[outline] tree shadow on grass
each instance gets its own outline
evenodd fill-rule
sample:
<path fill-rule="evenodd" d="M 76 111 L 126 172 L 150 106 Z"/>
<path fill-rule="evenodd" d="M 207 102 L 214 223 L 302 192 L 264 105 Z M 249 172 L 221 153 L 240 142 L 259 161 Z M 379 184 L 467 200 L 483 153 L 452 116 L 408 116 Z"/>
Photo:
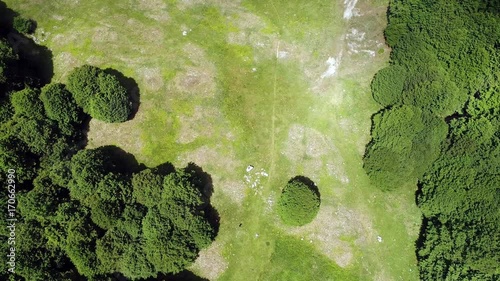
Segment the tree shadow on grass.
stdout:
<path fill-rule="evenodd" d="M 146 281 L 208 281 L 208 279 L 203 278 L 196 275 L 190 271 L 186 270 L 176 274 L 167 274 L 169 275 L 160 274 L 157 278 L 153 279 L 149 279 Z"/>
<path fill-rule="evenodd" d="M 190 175 L 191 182 L 199 189 L 203 196 L 204 203 L 203 210 L 207 219 L 215 231 L 215 238 L 217 235 L 219 230 L 220 222 L 220 216 L 218 212 L 211 204 L 211 198 L 213 194 L 213 185 L 211 176 L 207 173 L 200 167 L 194 163 L 190 162 L 183 170 Z"/>
<path fill-rule="evenodd" d="M 110 68 L 104 69 L 105 73 L 115 76 L 118 80 L 122 86 L 126 88 L 131 104 L 131 113 L 129 117 L 129 120 L 133 119 L 138 111 L 140 104 L 140 91 L 139 87 L 137 83 L 133 78 L 125 76 L 124 74 L 117 70 Z"/>
<path fill-rule="evenodd" d="M 112 145 L 105 146 L 101 146 L 96 149 L 103 152 L 107 156 L 114 167 L 116 171 L 124 174 L 128 174 L 135 173 L 139 171 L 145 167 L 143 164 L 139 164 L 134 155 L 125 151 L 119 147 Z"/>
<path fill-rule="evenodd" d="M 13 90 L 19 90 L 23 88 L 27 85 L 33 87 L 41 87 L 49 83 L 53 76 L 53 57 L 52 53 L 47 47 L 39 45 L 31 38 L 25 35 L 19 33 L 13 29 L 13 21 L 15 17 L 20 16 L 20 14 L 8 8 L 4 2 L 0 1 L 0 37 L 7 39 L 9 43 L 20 59 L 15 64 L 14 70 L 17 75 L 14 75 L 14 82 L 12 80 Z M 35 24 L 36 27 L 36 22 L 32 20 Z"/>

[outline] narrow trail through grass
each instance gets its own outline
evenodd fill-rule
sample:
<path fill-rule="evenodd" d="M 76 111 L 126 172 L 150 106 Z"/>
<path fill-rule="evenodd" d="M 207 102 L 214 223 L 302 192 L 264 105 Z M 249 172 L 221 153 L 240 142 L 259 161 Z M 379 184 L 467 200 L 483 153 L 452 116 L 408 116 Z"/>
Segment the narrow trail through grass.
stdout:
<path fill-rule="evenodd" d="M 277 76 L 278 66 L 277 68 L 280 42 L 278 40 L 278 43 L 276 51 L 276 56 L 274 60 L 274 69 L 273 92 L 272 110 L 271 123 L 271 143 L 270 160 L 269 177 L 268 184 L 272 184 L 272 177 L 275 171 L 275 143 L 276 141 L 275 133 L 276 111 L 276 104 L 277 80 Z"/>

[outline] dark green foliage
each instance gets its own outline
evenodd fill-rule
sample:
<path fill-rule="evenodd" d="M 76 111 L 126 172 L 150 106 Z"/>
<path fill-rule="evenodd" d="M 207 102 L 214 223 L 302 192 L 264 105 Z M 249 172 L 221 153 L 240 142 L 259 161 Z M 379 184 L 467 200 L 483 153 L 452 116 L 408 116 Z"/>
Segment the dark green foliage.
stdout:
<path fill-rule="evenodd" d="M 121 85 L 116 76 L 111 75 L 96 67 L 88 65 L 84 65 L 73 70 L 68 77 L 68 90 L 72 93 L 75 100 L 78 105 L 83 108 L 84 112 L 97 119 L 108 122 L 123 122 L 127 120 L 131 112 L 131 103 L 126 89 Z"/>
<path fill-rule="evenodd" d="M 108 173 L 115 171 L 115 164 L 110 161 L 109 155 L 107 155 L 103 149 L 86 149 L 80 151 L 72 157 L 70 167 L 71 167 L 72 179 L 68 186 L 71 192 L 72 197 L 83 202 L 90 200 L 90 196 L 95 193 L 98 185 Z"/>
<path fill-rule="evenodd" d="M 161 197 L 164 202 L 168 202 L 168 204 L 175 205 L 175 204 L 185 206 L 189 208 L 194 209 L 198 208 L 204 204 L 201 191 L 192 183 L 190 179 L 190 175 L 184 172 L 177 171 L 168 175 L 164 177 L 163 186 L 163 191 Z"/>
<path fill-rule="evenodd" d="M 45 118 L 43 104 L 39 98 L 40 95 L 38 90 L 27 88 L 11 95 L 11 102 L 16 116 L 30 117 L 28 118 L 33 119 L 41 120 Z"/>
<path fill-rule="evenodd" d="M 4 123 L 11 119 L 14 113 L 14 110 L 10 102 L 0 99 L 0 124 L 3 123 Z"/>
<path fill-rule="evenodd" d="M 402 106 L 380 112 L 373 117 L 372 142 L 368 145 L 364 160 L 364 167 L 371 179 L 373 184 L 385 190 L 389 190 L 402 186 L 410 180 L 415 182 L 422 174 L 425 170 L 438 156 L 440 152 L 442 141 L 446 138 L 446 123 L 430 113 L 413 106 Z"/>
<path fill-rule="evenodd" d="M 120 229 L 116 228 L 111 228 L 106 232 L 104 236 L 98 239 L 96 245 L 96 253 L 99 260 L 102 272 L 113 272 L 118 271 L 121 258 L 125 251 L 128 250 L 130 244 L 134 243 L 130 236 L 124 231 Z"/>
<path fill-rule="evenodd" d="M 215 226 L 209 223 L 207 212 L 211 212 L 208 195 L 199 191 L 204 181 L 197 178 L 197 173 L 175 171 L 174 167 L 166 164 L 153 169 L 144 169 L 133 156 L 116 147 L 102 147 L 94 149 L 81 149 L 85 145 L 84 116 L 82 111 L 98 119 L 109 122 L 123 122 L 130 116 L 131 106 L 126 88 L 120 84 L 125 78 L 109 69 L 105 71 L 91 66 L 83 66 L 74 70 L 68 77 L 68 86 L 56 83 L 40 88 L 50 80 L 51 69 L 41 63 L 51 59 L 50 52 L 45 52 L 23 35 L 15 32 L 10 33 L 14 40 L 5 40 L 5 32 L 11 32 L 11 23 L 21 34 L 35 30 L 28 25 L 34 22 L 18 17 L 12 22 L 3 17 L 4 7 L 0 1 L 0 21 L 9 27 L 0 31 L 0 170 L 15 169 L 19 217 L 16 227 L 18 237 L 16 273 L 11 280 L 57 281 L 66 280 L 118 280 L 116 275 L 122 274 L 129 280 L 144 279 L 183 270 L 194 261 L 200 250 L 210 244 L 216 233 Z M 4 239 L 8 232 L 4 227 L 0 234 Z M 0 172 L 0 180 L 6 182 L 5 175 Z M 49 55 L 41 60 L 37 54 Z M 15 48 L 9 45 L 17 39 Z M 8 251 L 3 243 L 2 250 Z M 1 269 L 6 272 L 4 263 Z"/>
<path fill-rule="evenodd" d="M 112 123 L 117 122 L 123 122 L 127 120 L 131 112 L 131 103 L 129 99 L 127 91 L 120 83 L 115 76 L 103 72 L 98 75 L 97 82 L 99 86 L 99 91 L 90 102 L 89 112 L 93 118 Z"/>
<path fill-rule="evenodd" d="M 57 84 L 50 84 L 43 87 L 40 97 L 43 103 L 47 117 L 63 124 L 74 123 L 79 123 L 81 118 L 80 111 L 79 107 L 76 104 L 70 92 L 66 90 L 63 84 L 55 83 Z"/>
<path fill-rule="evenodd" d="M 146 169 L 142 171 L 133 175 L 132 181 L 134 197 L 136 198 L 137 202 L 148 207 L 151 207 L 158 203 L 158 198 L 160 198 L 163 190 L 163 184 L 164 176 L 163 176 L 153 169 Z"/>
<path fill-rule="evenodd" d="M 76 68 L 72 71 L 68 77 L 67 86 L 68 89 L 72 94 L 77 104 L 84 109 L 84 111 L 88 113 L 88 109 L 90 108 L 90 102 L 93 97 L 99 90 L 99 86 L 97 82 L 97 78 L 101 70 L 96 67 L 88 65 L 83 65 L 83 66 Z"/>
<path fill-rule="evenodd" d="M 374 98 L 386 108 L 373 118 L 372 139 L 367 148 L 364 160 L 364 168 L 374 183 L 384 189 L 392 189 L 418 180 L 417 204 L 425 215 L 417 248 L 421 280 L 500 280 L 500 212 L 498 208 L 500 201 L 500 96 L 499 92 L 500 70 L 500 17 L 498 1 L 454 1 L 393 0 L 388 11 L 389 23 L 385 31 L 386 39 L 392 49 L 390 69 L 383 69 L 375 76 L 372 86 Z M 401 81 L 401 72 L 391 71 L 391 67 L 404 67 L 406 71 L 402 92 L 399 83 L 394 87 L 392 81 Z M 449 128 L 444 127 L 443 119 L 447 120 Z"/>
<path fill-rule="evenodd" d="M 304 225 L 312 221 L 318 213 L 320 204 L 320 196 L 317 188 L 311 180 L 306 181 L 301 178 L 303 177 L 295 177 L 289 181 L 282 191 L 277 203 L 277 211 L 284 223 L 289 225 L 296 226 Z"/>
<path fill-rule="evenodd" d="M 33 182 L 33 188 L 31 191 L 19 198 L 18 203 L 23 216 L 23 217 L 33 219 L 41 222 L 45 222 L 55 215 L 59 204 L 69 199 L 68 190 L 62 187 L 55 185 L 50 178 L 44 174 L 40 174 Z"/>
<path fill-rule="evenodd" d="M 17 181 L 21 183 L 34 178 L 36 174 L 35 172 L 36 166 L 33 155 L 29 151 L 28 147 L 18 139 L 14 137 L 7 134 L 8 135 L 3 135 L 0 139 L 0 167 L 3 171 L 7 171 L 9 169 L 16 169 Z"/>
<path fill-rule="evenodd" d="M 491 121 L 481 116 L 470 118 L 461 118 L 453 122 L 451 129 L 451 137 L 453 144 L 434 164 L 421 181 L 421 191 L 417 198 L 417 202 L 425 216 L 425 227 L 422 231 L 421 244 L 418 251 L 422 276 L 428 279 L 439 280 L 447 278 L 451 280 L 498 280 L 500 273 L 498 266 L 500 262 L 500 212 L 498 208 L 500 200 L 500 124 L 498 117 Z"/>
<path fill-rule="evenodd" d="M 385 107 L 392 105 L 401 103 L 401 94 L 403 90 L 405 84 L 406 76 L 406 68 L 396 65 L 391 65 L 380 70 L 375 76 L 372 82 L 371 86 L 373 97 L 379 104 Z"/>
<path fill-rule="evenodd" d="M 6 83 L 10 77 L 12 72 L 9 68 L 9 67 L 13 62 L 18 60 L 18 56 L 15 53 L 12 48 L 8 43 L 6 39 L 0 38 L 0 85 Z M 3 92 L 2 95 L 4 94 Z"/>
<path fill-rule="evenodd" d="M 14 18 L 13 23 L 13 28 L 20 33 L 30 34 L 34 32 L 35 31 L 36 25 L 34 21 L 30 19 L 27 19 L 23 17 L 19 16 L 18 16 Z"/>
<path fill-rule="evenodd" d="M 119 270 L 123 275 L 128 277 L 133 280 L 154 276 L 156 272 L 155 269 L 148 259 L 141 243 L 133 243 L 128 245 L 125 249 L 120 261 L 119 266 Z"/>

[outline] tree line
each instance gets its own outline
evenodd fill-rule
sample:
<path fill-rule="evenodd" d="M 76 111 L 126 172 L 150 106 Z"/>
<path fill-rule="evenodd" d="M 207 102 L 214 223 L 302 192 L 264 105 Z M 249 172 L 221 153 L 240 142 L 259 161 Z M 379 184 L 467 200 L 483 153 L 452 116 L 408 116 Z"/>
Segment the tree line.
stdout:
<path fill-rule="evenodd" d="M 194 261 L 201 249 L 206 247 L 214 240 L 218 227 L 217 213 L 210 205 L 211 186 L 208 175 L 193 163 L 180 170 L 167 163 L 153 168 L 138 164 L 134 157 L 116 147 L 109 146 L 86 150 L 86 132 L 89 120 L 94 118 L 107 122 L 125 122 L 131 117 L 133 109 L 129 91 L 120 80 L 115 71 L 104 70 L 94 66 L 86 65 L 71 70 L 66 83 L 49 83 L 42 67 L 29 69 L 24 66 L 30 50 L 21 50 L 12 42 L 12 38 L 23 37 L 23 33 L 33 32 L 34 22 L 18 17 L 0 1 L 0 96 L 0 170 L 0 182 L 7 182 L 6 170 L 15 169 L 18 215 L 16 225 L 16 275 L 7 276 L 7 264 L 2 262 L 0 277 L 5 280 L 121 280 L 125 277 L 131 280 L 154 278 L 159 274 L 180 273 Z M 0 250 L 6 254 L 11 246 L 5 242 L 0 244 Z M 7 241 L 8 229 L 2 228 L 0 235 Z M 7 198 L 7 189 L 2 189 L 2 197 Z M 36 66 L 37 59 L 30 62 Z"/>
<path fill-rule="evenodd" d="M 500 272 L 500 179 L 500 2 L 496 0 L 468 1 L 454 0 L 441 0 L 435 1 L 419 0 L 390 1 L 388 13 L 388 25 L 385 31 L 386 42 L 392 49 L 389 66 L 376 73 L 371 85 L 373 97 L 383 108 L 372 117 L 372 139 L 367 146 L 364 158 L 364 167 L 373 184 L 384 190 L 417 186 L 416 201 L 423 214 L 423 221 L 416 251 L 422 280 L 500 280 Z"/>

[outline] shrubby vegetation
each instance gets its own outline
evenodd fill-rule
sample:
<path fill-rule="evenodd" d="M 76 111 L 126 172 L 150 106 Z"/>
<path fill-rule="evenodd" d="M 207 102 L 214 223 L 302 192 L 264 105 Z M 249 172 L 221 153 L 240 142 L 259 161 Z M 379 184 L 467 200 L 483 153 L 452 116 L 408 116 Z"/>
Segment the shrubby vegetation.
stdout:
<path fill-rule="evenodd" d="M 406 1 L 391 1 L 388 14 L 389 23 L 385 31 L 386 41 L 392 49 L 390 65 L 377 73 L 372 83 L 373 98 L 384 108 L 373 116 L 372 139 L 367 147 L 363 165 L 374 184 L 385 190 L 394 189 L 407 184 L 418 184 L 417 203 L 424 215 L 420 238 L 416 244 L 421 280 L 500 280 L 500 214 L 497 210 L 500 203 L 500 121 L 500 84 L 500 6 L 498 1 L 434 1 L 410 0 Z"/>
<path fill-rule="evenodd" d="M 34 32 L 36 27 L 36 23 L 33 20 L 24 18 L 25 17 L 18 16 L 14 18 L 13 23 L 13 28 L 20 33 L 30 34 Z"/>
<path fill-rule="evenodd" d="M 318 190 L 314 183 L 309 179 L 301 176 L 298 176 L 291 179 L 283 189 L 279 199 L 277 202 L 277 211 L 283 222 L 288 225 L 297 226 L 305 225 L 313 220 L 316 216 L 319 210 L 320 204 L 320 195 Z"/>
<path fill-rule="evenodd" d="M 88 114 L 92 117 L 107 122 L 122 122 L 126 121 L 131 113 L 131 102 L 126 88 L 120 84 L 116 76 L 107 73 L 96 67 L 88 65 L 84 65 L 73 70 L 68 77 L 68 83 L 67 87 L 72 94 L 77 104 Z"/>
<path fill-rule="evenodd" d="M 83 66 L 71 72 L 67 85 L 56 83 L 44 85 L 41 78 L 25 72 L 20 63 L 20 57 L 6 38 L 7 33 L 20 28 L 14 21 L 14 26 L 0 26 L 0 112 L 0 179 L 6 183 L 6 170 L 15 168 L 18 215 L 16 226 L 16 274 L 13 280 L 117 280 L 155 277 L 160 273 L 176 273 L 182 271 L 196 258 L 199 251 L 210 244 L 216 235 L 217 224 L 208 219 L 214 212 L 211 208 L 201 169 L 192 164 L 185 169 L 176 169 L 170 165 L 164 165 L 151 169 L 132 161 L 131 157 L 116 147 L 104 147 L 85 149 L 85 124 L 91 116 L 109 122 L 126 121 L 130 113 L 130 104 L 127 91 L 113 75 L 93 66 Z M 2 262 L 0 279 L 7 280 L 7 264 Z M 0 1 L 0 19 L 4 19 L 5 8 Z M 1 242 L 1 250 L 7 253 L 10 245 Z M 4 239 L 8 235 L 6 227 L 0 233 Z M 7 198 L 6 189 L 2 189 L 2 197 Z"/>

